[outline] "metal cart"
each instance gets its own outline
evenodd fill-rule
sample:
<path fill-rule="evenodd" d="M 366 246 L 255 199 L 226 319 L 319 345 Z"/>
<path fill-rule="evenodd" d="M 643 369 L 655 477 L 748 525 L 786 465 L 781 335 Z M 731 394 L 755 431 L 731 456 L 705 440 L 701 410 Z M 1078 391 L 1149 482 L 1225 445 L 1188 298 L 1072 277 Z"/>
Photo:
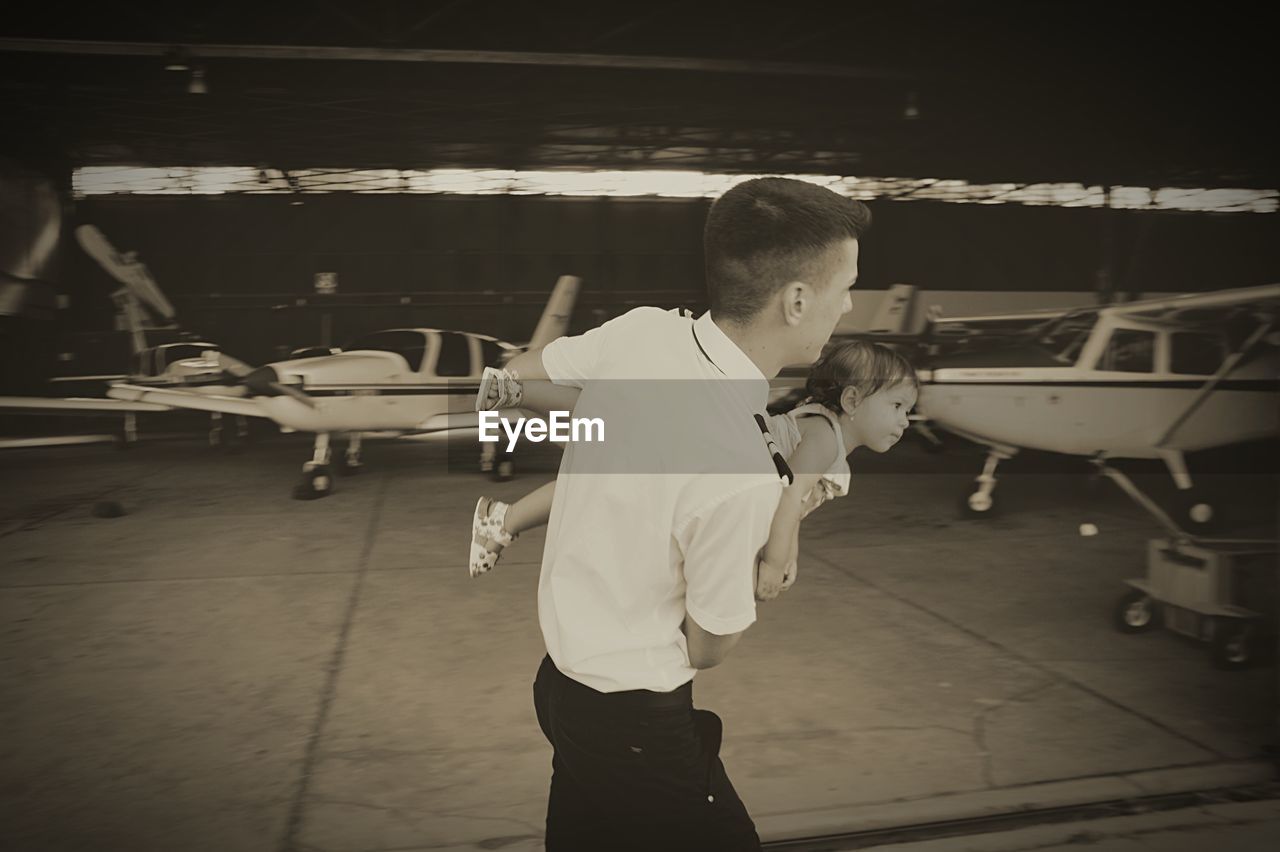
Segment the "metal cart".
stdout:
<path fill-rule="evenodd" d="M 1100 471 L 1118 483 L 1132 498 L 1154 515 L 1170 534 L 1168 538 L 1148 540 L 1145 578 L 1125 580 L 1128 589 L 1118 601 L 1114 611 L 1115 627 L 1125 633 L 1140 633 L 1160 626 L 1209 644 L 1212 663 L 1223 669 L 1244 669 L 1257 660 L 1275 641 L 1277 590 L 1277 568 L 1280 564 L 1280 542 L 1264 539 L 1199 538 L 1188 535 L 1122 474 L 1099 461 Z"/>

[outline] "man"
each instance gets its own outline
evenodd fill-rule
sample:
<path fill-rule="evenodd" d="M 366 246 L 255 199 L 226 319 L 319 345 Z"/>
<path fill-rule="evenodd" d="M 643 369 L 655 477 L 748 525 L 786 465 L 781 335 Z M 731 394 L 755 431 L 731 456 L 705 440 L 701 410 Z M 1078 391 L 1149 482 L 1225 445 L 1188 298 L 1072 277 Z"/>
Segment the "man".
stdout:
<path fill-rule="evenodd" d="M 709 211 L 704 237 L 710 311 L 696 320 L 679 312 L 640 307 L 578 337 L 566 337 L 514 359 L 508 369 L 523 381 L 542 379 L 581 389 L 574 416 L 605 415 L 605 451 L 652 467 L 605 474 L 595 467 L 602 451 L 569 443 L 563 460 L 547 532 L 538 593 L 539 618 L 548 653 L 533 685 L 539 723 L 554 751 L 546 830 L 546 850 L 759 850 L 759 837 L 718 756 L 721 726 L 715 714 L 692 708 L 692 680 L 696 672 L 721 663 L 755 618 L 754 565 L 779 501 L 785 465 L 774 460 L 756 415 L 765 412 L 769 380 L 787 365 L 813 362 L 851 304 L 849 291 L 856 281 L 859 239 L 871 222 L 866 206 L 812 184 L 780 177 L 744 181 L 724 194 Z M 618 410 L 635 413 L 636 386 L 663 380 L 684 403 L 664 413 L 647 398 L 648 418 L 616 417 Z M 689 379 L 698 379 L 696 402 L 689 403 Z"/>

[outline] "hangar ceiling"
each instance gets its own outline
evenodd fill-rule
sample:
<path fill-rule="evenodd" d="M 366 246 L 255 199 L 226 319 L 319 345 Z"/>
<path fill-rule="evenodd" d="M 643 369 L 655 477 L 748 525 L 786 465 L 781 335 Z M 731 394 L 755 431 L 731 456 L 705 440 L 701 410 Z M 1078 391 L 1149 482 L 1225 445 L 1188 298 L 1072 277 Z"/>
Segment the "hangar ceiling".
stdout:
<path fill-rule="evenodd" d="M 1271 127 L 1277 101 L 1265 27 L 1222 3 L 1192 19 L 1155 4 L 935 2 L 716 4 L 486 3 L 479 0 L 286 4 L 227 1 L 197 6 L 120 2 L 69 16 L 52 7 L 32 7 L 0 28 L 0 104 L 7 128 L 0 151 L 62 176 L 82 165 L 229 165 L 265 168 L 655 168 L 953 178 L 982 182 L 1054 181 L 1143 186 L 1280 187 Z M 206 93 L 193 94 L 191 71 L 165 71 L 165 53 L 176 47 L 201 74 Z"/>

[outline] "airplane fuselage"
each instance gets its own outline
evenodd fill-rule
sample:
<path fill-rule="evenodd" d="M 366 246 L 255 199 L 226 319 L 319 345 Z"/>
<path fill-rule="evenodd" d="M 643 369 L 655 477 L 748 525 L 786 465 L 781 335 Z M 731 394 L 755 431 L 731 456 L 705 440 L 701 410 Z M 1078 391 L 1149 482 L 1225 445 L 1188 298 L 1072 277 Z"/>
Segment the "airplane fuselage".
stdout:
<path fill-rule="evenodd" d="M 924 376 L 918 404 L 919 412 L 944 428 L 979 441 L 1068 454 L 1125 458 L 1154 458 L 1160 455 L 1157 445 L 1175 420 L 1192 404 L 1209 377 L 1132 374 L 1081 370 L 1071 367 L 1033 367 L 1025 368 L 942 368 Z M 1206 403 L 1194 411 L 1162 449 L 1193 451 L 1275 436 L 1280 432 L 1280 408 L 1277 404 L 1276 379 L 1280 366 L 1274 358 L 1252 363 L 1226 377 Z"/>

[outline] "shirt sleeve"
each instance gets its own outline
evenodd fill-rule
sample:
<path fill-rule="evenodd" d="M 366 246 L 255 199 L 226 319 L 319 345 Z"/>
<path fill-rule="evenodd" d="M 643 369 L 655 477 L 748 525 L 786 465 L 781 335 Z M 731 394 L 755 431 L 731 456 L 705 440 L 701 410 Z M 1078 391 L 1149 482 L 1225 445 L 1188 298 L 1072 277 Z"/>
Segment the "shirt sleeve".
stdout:
<path fill-rule="evenodd" d="M 757 555 L 766 540 L 778 502 L 779 486 L 775 481 L 752 485 L 697 512 L 676 536 L 684 559 L 684 574 L 686 582 L 686 611 L 705 631 L 718 635 L 739 633 L 756 620 L 754 569 Z"/>
<path fill-rule="evenodd" d="M 601 373 L 601 363 L 611 342 L 642 317 L 643 309 L 634 309 L 580 335 L 560 337 L 545 346 L 542 351 L 542 363 L 548 377 L 554 384 L 582 388 L 587 380 L 605 378 Z"/>

